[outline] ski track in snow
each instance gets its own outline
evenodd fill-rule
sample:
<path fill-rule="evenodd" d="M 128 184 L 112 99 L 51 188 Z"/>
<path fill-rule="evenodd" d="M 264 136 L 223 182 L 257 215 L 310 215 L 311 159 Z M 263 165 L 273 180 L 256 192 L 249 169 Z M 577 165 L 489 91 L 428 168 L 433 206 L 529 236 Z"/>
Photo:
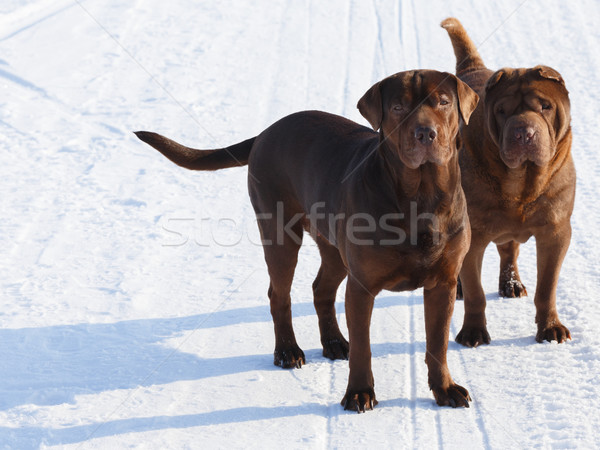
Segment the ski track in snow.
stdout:
<path fill-rule="evenodd" d="M 231 0 L 207 3 L 136 1 L 5 0 L 0 8 L 0 211 L 1 286 L 0 333 L 0 448 L 268 448 L 272 447 L 355 448 L 599 448 L 600 340 L 594 332 L 600 318 L 597 296 L 600 280 L 600 245 L 592 232 L 600 223 L 596 199 L 600 174 L 597 85 L 600 5 L 592 0 L 577 2 L 514 0 L 504 2 L 387 0 L 315 2 L 260 1 L 245 5 Z M 536 344 L 533 300 L 536 272 L 534 240 L 521 247 L 520 271 L 531 297 L 505 300 L 496 294 L 499 258 L 491 246 L 486 253 L 483 277 L 492 345 L 466 349 L 452 341 L 462 324 L 463 302 L 456 302 L 447 361 L 455 381 L 471 390 L 471 409 L 437 408 L 427 385 L 422 292 L 382 293 L 376 300 L 371 329 L 374 373 L 379 404 L 374 411 L 359 415 L 345 411 L 339 404 L 347 383 L 348 363 L 322 358 L 311 289 L 320 261 L 315 244 L 305 237 L 292 290 L 294 327 L 308 364 L 300 370 L 282 370 L 272 365 L 273 333 L 266 292 L 269 281 L 246 188 L 246 168 L 204 174 L 183 171 L 138 141 L 130 131 L 148 128 L 192 146 L 208 148 L 237 142 L 255 135 L 282 116 L 303 109 L 323 109 L 365 124 L 354 105 L 372 83 L 401 70 L 427 68 L 453 72 L 455 61 L 448 37 L 438 23 L 447 16 L 459 17 L 477 44 L 488 67 L 550 65 L 560 70 L 570 90 L 578 187 L 571 246 L 562 270 L 558 291 L 559 314 L 574 336 L 569 344 Z M 342 283 L 337 298 L 338 321 L 346 335 Z"/>

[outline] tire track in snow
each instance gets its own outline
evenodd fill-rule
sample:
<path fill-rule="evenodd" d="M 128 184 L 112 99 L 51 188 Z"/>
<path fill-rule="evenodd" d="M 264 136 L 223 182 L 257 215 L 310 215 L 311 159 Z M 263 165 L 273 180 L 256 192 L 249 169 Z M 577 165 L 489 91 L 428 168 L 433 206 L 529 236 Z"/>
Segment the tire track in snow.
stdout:
<path fill-rule="evenodd" d="M 398 2 L 398 4 L 396 20 L 398 24 L 398 38 L 400 46 L 404 52 L 404 45 L 405 43 L 403 38 L 404 28 L 403 12 L 404 12 L 403 2 Z"/>
<path fill-rule="evenodd" d="M 275 55 L 272 66 L 265 69 L 267 76 L 265 86 L 271 87 L 265 94 L 266 99 L 259 114 L 262 120 L 262 128 L 289 113 L 288 109 L 306 109 L 310 102 L 312 91 L 315 87 L 311 75 L 311 61 L 315 60 L 314 54 L 320 50 L 311 41 L 314 20 L 319 21 L 318 8 L 312 6 L 312 1 L 308 0 L 301 6 L 281 7 L 276 34 L 273 38 L 274 44 L 272 51 Z M 326 443 L 327 448 L 332 448 L 340 405 L 338 400 L 324 408 L 323 420 L 317 418 L 314 425 L 322 430 L 322 442 Z M 336 363 L 327 359 L 325 373 L 316 370 L 314 384 L 319 398 L 325 395 L 329 398 L 336 395 Z M 302 258 L 310 257 L 305 253 L 310 246 L 316 247 L 314 242 L 309 242 L 310 238 L 306 235 L 299 256 L 299 263 L 296 269 L 291 295 L 293 310 L 295 301 L 304 293 L 304 286 L 310 286 L 312 281 L 306 271 L 299 270 L 303 263 Z M 279 92 L 297 91 L 296 99 L 304 103 L 284 103 Z M 346 73 L 340 94 L 342 99 L 341 103 L 345 105 L 349 72 Z M 302 380 L 296 368 L 291 374 L 299 385 L 305 384 L 307 380 Z M 346 55 L 345 66 L 348 72 L 349 66 L 348 45 L 346 45 Z M 298 337 L 301 332 L 301 328 L 294 317 L 295 330 Z M 301 24 L 294 28 L 288 25 L 297 19 L 302 19 Z M 321 362 L 307 360 L 307 363 L 321 364 Z M 294 86 L 299 74 L 303 78 Z M 312 389 L 306 385 L 303 389 Z M 297 45 L 298 41 L 304 44 Z M 290 60 L 292 54 L 294 59 Z"/>
<path fill-rule="evenodd" d="M 36 26 L 45 21 L 54 17 L 75 6 L 77 2 L 62 0 L 64 1 L 50 1 L 46 2 L 40 6 L 39 4 L 24 7 L 9 14 L 0 21 L 0 29 L 9 29 L 0 39 L 1 43 L 27 30 Z M 18 25 L 12 25 L 16 22 Z M 60 5 L 57 9 L 56 5 Z"/>
<path fill-rule="evenodd" d="M 470 405 L 474 413 L 473 422 L 477 428 L 481 436 L 482 447 L 487 448 L 492 448 L 492 441 L 491 436 L 495 433 L 502 433 L 514 444 L 515 448 L 522 447 L 525 443 L 517 441 L 512 430 L 507 430 L 501 420 L 495 417 L 493 412 L 486 408 L 478 397 L 476 392 L 470 389 L 473 400 Z M 510 18 L 527 1 L 525 0 L 519 4 L 517 8 L 511 11 L 494 30 L 489 33 L 482 42 L 478 43 L 478 47 L 482 47 Z M 463 375 L 460 380 L 464 382 L 468 379 L 469 368 L 466 360 L 464 351 L 459 350 L 458 355 Z M 565 423 L 568 423 L 568 419 L 562 421 L 558 419 L 555 423 L 557 428 L 554 432 L 554 436 L 558 436 L 558 430 L 562 429 Z M 546 408 L 539 407 L 540 399 L 533 398 L 531 402 L 535 405 L 532 409 L 545 412 Z M 451 327 L 454 336 L 457 334 L 455 322 L 453 321 Z M 511 40 L 507 40 L 506 46 L 513 45 Z M 460 323 L 462 323 L 462 318 L 458 318 Z M 421 54 L 420 48 L 418 54 Z M 547 419 L 551 419 L 550 415 Z M 545 445 L 549 445 L 546 441 Z M 414 6 L 414 0 L 412 1 Z M 477 349 L 472 350 L 477 351 Z"/>
<path fill-rule="evenodd" d="M 306 24 L 306 50 L 307 58 L 305 74 L 305 103 L 309 106 L 310 90 L 311 86 L 310 81 L 310 61 L 315 59 L 311 57 L 311 46 L 310 44 L 312 24 L 312 15 L 316 10 L 312 8 L 312 1 L 308 0 Z M 327 408 L 327 414 L 324 425 L 324 429 L 326 440 L 326 448 L 333 448 L 334 424 L 334 417 L 337 416 L 336 412 L 340 406 L 338 402 L 333 402 Z M 327 398 L 331 398 L 334 396 L 336 384 L 336 373 L 334 361 L 327 361 L 327 370 L 328 386 Z M 348 81 L 349 39 L 349 33 L 348 35 L 346 49 L 346 69 L 343 87 L 341 94 L 342 100 L 343 110 L 345 110 L 347 86 Z M 349 28 L 349 13 L 346 20 Z M 336 293 L 336 298 L 340 289 L 339 287 Z M 339 320 L 339 312 L 337 315 Z"/>
<path fill-rule="evenodd" d="M 412 25 L 408 22 L 416 22 L 414 8 L 414 4 L 406 2 L 402 2 L 398 7 L 398 33 L 403 55 L 403 64 L 402 71 L 411 70 L 421 68 L 420 54 L 416 52 L 416 57 L 414 56 L 416 51 L 419 47 L 417 43 L 418 38 L 416 26 L 416 23 Z"/>
<path fill-rule="evenodd" d="M 307 11 L 306 18 L 305 44 L 306 54 L 306 60 L 304 74 L 305 87 L 304 104 L 309 106 L 309 94 L 310 90 L 309 81 L 310 74 L 311 48 L 310 43 L 311 31 L 312 27 L 311 26 L 312 2 L 311 0 L 306 0 L 307 4 L 306 7 Z"/>
<path fill-rule="evenodd" d="M 416 12 L 416 4 L 415 0 L 411 0 L 411 9 L 413 28 L 414 35 L 415 41 L 415 46 L 417 58 L 417 64 L 416 68 L 423 68 L 422 63 L 421 53 L 420 38 L 420 34 L 418 25 L 419 21 Z"/>
<path fill-rule="evenodd" d="M 81 185 L 81 178 L 87 175 L 94 166 L 98 156 L 106 148 L 98 146 L 100 138 L 93 138 L 81 145 L 77 143 L 65 143 L 51 134 L 42 137 L 40 141 L 34 138 L 35 145 L 27 146 L 30 153 L 28 158 L 32 166 L 47 168 L 45 177 L 36 178 L 36 193 L 31 202 L 26 202 L 27 206 L 25 212 L 21 209 L 20 229 L 15 239 L 13 239 L 8 261 L 15 276 L 10 278 L 17 282 L 12 284 L 10 296 L 20 302 L 25 301 L 31 304 L 37 313 L 47 313 L 47 309 L 41 309 L 44 300 L 30 293 L 33 286 L 45 291 L 45 295 L 67 299 L 74 289 L 92 288 L 82 281 L 80 272 L 72 270 L 58 270 L 63 264 L 67 266 L 74 264 L 70 258 L 55 258 L 56 250 L 70 241 L 69 230 L 78 231 L 82 229 L 81 214 L 74 214 Z M 34 88 L 28 82 L 12 78 L 17 85 L 37 95 L 36 102 L 41 110 L 51 110 L 57 118 L 59 125 L 65 122 L 82 123 L 80 105 L 70 105 L 48 95 L 45 90 Z M 85 120 L 81 126 L 94 131 L 91 136 L 103 136 L 106 125 Z M 37 27 L 43 28 L 42 20 L 35 19 L 28 28 Z M 62 126 L 56 129 L 56 135 L 62 134 Z M 30 280 L 28 284 L 21 283 L 22 279 Z M 115 292 L 120 292 L 120 288 L 116 287 Z M 58 12 L 68 9 L 63 7 Z"/>
<path fill-rule="evenodd" d="M 325 430 L 327 438 L 327 448 L 333 448 L 332 435 L 333 437 L 333 417 L 335 414 L 334 409 L 339 406 L 334 402 L 328 407 L 327 412 L 327 416 L 325 426 Z M 335 389 L 335 376 L 334 363 L 330 364 L 328 369 L 330 381 L 328 387 L 329 391 L 328 394 L 328 398 L 331 398 Z"/>
<path fill-rule="evenodd" d="M 121 128 L 120 124 L 109 123 L 104 105 L 109 98 L 112 105 L 116 104 L 113 94 L 114 72 L 123 67 L 130 67 L 131 62 L 137 63 L 130 52 L 120 43 L 127 41 L 127 36 L 135 33 L 136 28 L 142 17 L 140 13 L 142 3 L 146 0 L 138 0 L 125 10 L 122 21 L 112 22 L 111 27 L 115 32 L 109 32 L 107 27 L 89 10 L 75 0 L 74 4 L 78 4 L 84 20 L 92 19 L 92 23 L 107 34 L 103 38 L 110 38 L 112 44 L 117 44 L 117 51 L 113 54 L 115 59 L 111 60 L 110 68 L 102 68 L 103 74 L 95 95 L 82 104 L 70 106 L 72 114 L 79 116 L 87 116 L 84 123 L 91 128 L 89 135 L 89 150 L 88 157 L 85 161 L 85 168 L 79 172 L 76 182 L 79 190 L 85 190 L 84 186 L 96 175 L 99 162 L 103 162 L 103 156 L 110 147 L 111 143 L 114 139 L 122 139 L 128 131 Z M 86 279 L 85 274 L 72 274 L 71 278 L 78 289 L 91 290 L 106 293 L 114 297 L 118 295 L 131 300 L 131 294 L 123 290 L 122 286 L 132 272 L 114 267 L 104 268 L 113 273 L 109 280 Z M 122 207 L 130 200 L 126 196 L 126 186 L 132 182 L 124 179 L 117 185 L 119 200 L 106 198 L 101 199 L 102 208 L 110 208 L 116 206 L 122 201 Z M 152 262 L 146 261 L 145 270 L 151 270 L 158 265 L 158 259 L 151 258 Z M 103 286 L 99 281 L 109 282 L 110 287 Z M 76 225 L 82 226 L 75 218 Z M 107 136 L 107 129 L 111 135 Z M 118 40 L 114 36 L 119 36 Z"/>
<path fill-rule="evenodd" d="M 419 25 L 419 15 L 417 12 L 418 5 L 423 6 L 423 3 L 418 4 L 415 0 L 402 4 L 408 7 L 405 14 L 400 13 L 400 36 L 402 40 L 412 47 L 412 52 L 408 48 L 405 54 L 414 54 L 415 56 L 413 63 L 410 67 L 406 67 L 407 70 L 424 68 L 422 54 L 421 31 Z M 490 448 L 490 439 L 478 405 L 474 401 L 469 405 L 475 412 L 475 417 L 472 421 L 473 427 L 478 430 L 481 436 L 482 444 L 483 448 Z M 443 420 L 443 411 L 440 407 L 436 407 L 435 416 L 435 425 L 438 447 L 443 448 L 445 427 L 446 421 Z M 466 364 L 463 353 L 459 352 L 462 367 L 465 374 L 468 373 Z M 413 22 L 409 27 L 407 21 Z M 414 425 L 416 432 L 416 419 Z M 451 369 L 451 374 L 456 372 Z M 452 435 L 451 429 L 448 435 Z M 426 29 L 422 32 L 427 33 Z M 454 327 L 454 322 L 451 326 Z"/>
<path fill-rule="evenodd" d="M 418 40 L 416 18 L 414 8 L 414 3 L 403 2 L 399 2 L 397 13 L 395 18 L 398 25 L 397 32 L 398 37 L 403 56 L 402 60 L 403 66 L 400 70 L 413 70 L 421 67 L 420 55 L 417 51 L 416 63 L 411 56 L 418 47 L 415 41 Z M 410 387 L 411 391 L 410 402 L 410 408 L 412 413 L 411 428 L 411 432 L 414 444 L 418 436 L 420 436 L 419 429 L 424 428 L 419 426 L 419 410 L 417 405 L 418 385 L 418 356 L 419 350 L 417 340 L 417 324 L 418 308 L 421 307 L 418 303 L 415 295 L 411 295 L 409 304 L 410 350 Z M 436 446 L 439 447 L 443 444 L 440 428 L 439 412 L 436 412 L 434 421 Z M 428 419 L 428 415 L 421 415 L 421 422 Z M 422 348 L 424 355 L 427 348 Z M 412 21 L 414 25 L 408 23 Z M 427 442 L 428 446 L 432 442 Z M 427 373 L 423 374 L 426 378 Z"/>
<path fill-rule="evenodd" d="M 387 71 L 385 70 L 384 55 L 384 50 L 382 32 L 382 21 L 381 16 L 379 12 L 379 7 L 376 0 L 373 0 L 372 4 L 376 20 L 377 34 L 377 38 L 375 42 L 374 58 L 372 63 L 373 69 L 372 82 L 373 84 L 379 81 L 383 78 L 381 72 L 387 75 Z M 380 66 L 379 71 L 377 66 Z"/>
<path fill-rule="evenodd" d="M 82 9 L 83 14 L 88 15 L 99 25 L 101 29 L 107 33 L 107 36 L 114 40 L 118 47 L 117 52 L 115 52 L 116 60 L 112 62 L 111 66 L 112 70 L 107 72 L 100 84 L 94 97 L 96 101 L 88 106 L 86 101 L 87 110 L 86 114 L 95 107 L 101 109 L 102 102 L 112 97 L 112 91 L 111 86 L 114 82 L 112 75 L 118 66 L 129 66 L 129 63 L 139 64 L 132 56 L 122 43 L 128 42 L 128 36 L 135 34 L 143 15 L 139 13 L 145 0 L 137 0 L 134 5 L 126 10 L 126 14 L 124 14 L 127 18 L 121 27 L 117 24 L 119 28 L 117 32 L 109 32 L 107 27 L 91 14 L 90 10 Z M 109 125 L 103 122 L 97 122 L 101 136 L 106 133 L 102 133 L 107 129 L 113 133 L 122 134 L 129 133 L 129 130 L 123 130 L 114 125 Z M 119 36 L 118 42 L 114 36 Z M 96 139 L 103 139 L 99 137 Z"/>
<path fill-rule="evenodd" d="M 418 433 L 417 386 L 417 342 L 416 337 L 417 331 L 416 320 L 416 311 L 418 307 L 415 296 L 411 296 L 408 305 L 408 319 L 409 337 L 410 341 L 409 346 L 409 375 L 411 423 L 410 432 L 413 443 L 416 443 Z M 406 16 L 406 2 L 398 2 L 397 14 L 395 18 L 398 24 L 398 38 L 403 57 L 401 70 L 407 70 L 407 64 L 407 47 L 411 44 L 408 44 L 405 35 L 408 28 Z"/>
<path fill-rule="evenodd" d="M 31 146 L 26 146 L 18 165 L 12 169 L 24 179 L 20 182 L 30 184 L 31 196 L 19 196 L 16 204 L 14 199 L 7 200 L 10 217 L 3 225 L 15 226 L 16 231 L 2 265 L 5 277 L 4 287 L 7 293 L 5 301 L 22 308 L 28 309 L 32 319 L 44 316 L 48 311 L 48 305 L 43 302 L 44 296 L 60 296 L 71 276 L 64 273 L 57 274 L 55 267 L 63 262 L 54 261 L 53 256 L 46 256 L 55 242 L 60 242 L 66 227 L 67 219 L 71 204 L 67 196 L 61 196 L 58 190 L 62 188 L 63 192 L 70 192 L 74 182 L 72 178 L 72 165 L 57 163 L 56 156 L 67 148 L 52 138 L 41 141 L 31 136 Z M 64 110 L 63 105 L 51 101 L 49 109 L 60 115 Z M 45 104 L 40 109 L 47 108 L 48 98 L 41 96 L 32 100 L 38 105 Z M 65 207 L 57 211 L 57 205 L 62 205 L 67 200 Z M 40 168 L 44 168 L 44 176 L 39 176 Z M 67 113 L 67 118 L 72 118 L 72 114 Z M 27 165 L 21 165 L 22 161 L 27 161 Z M 45 292 L 40 297 L 39 292 Z"/>
<path fill-rule="evenodd" d="M 348 8 L 346 16 L 346 36 L 345 59 L 345 67 L 343 87 L 342 94 L 342 115 L 347 117 L 348 113 L 348 99 L 349 93 L 350 71 L 350 60 L 351 62 L 350 53 L 350 49 L 351 35 L 352 31 L 350 26 L 352 21 L 352 12 L 354 5 L 354 0 L 353 0 L 348 3 Z"/>
<path fill-rule="evenodd" d="M 281 8 L 278 31 L 275 40 L 274 53 L 275 51 L 278 57 L 271 59 L 277 62 L 266 72 L 269 74 L 265 84 L 268 86 L 273 86 L 281 70 L 281 64 L 283 52 L 282 47 L 282 32 L 284 28 L 286 12 L 286 8 Z M 269 97 L 268 101 L 264 103 L 264 107 L 261 108 L 262 124 L 270 123 L 272 118 L 275 100 L 274 90 L 269 88 L 268 93 Z"/>
<path fill-rule="evenodd" d="M 46 98 L 50 98 L 46 90 L 25 79 L 18 76 L 3 69 L 0 69 L 0 78 L 3 78 L 22 87 L 30 90 L 36 93 L 41 95 Z"/>
<path fill-rule="evenodd" d="M 230 272 L 226 278 L 228 283 L 216 297 L 225 299 L 218 303 L 201 301 L 206 296 L 201 292 L 195 292 L 190 296 L 188 301 L 197 304 L 197 311 L 203 319 L 197 322 L 190 328 L 182 327 L 178 330 L 171 331 L 172 337 L 165 336 L 164 341 L 172 340 L 176 345 L 168 344 L 173 349 L 164 360 L 158 361 L 156 367 L 149 373 L 143 373 L 139 375 L 140 380 L 137 384 L 144 386 L 152 382 L 159 372 L 169 370 L 167 364 L 172 357 L 176 357 L 178 353 L 185 353 L 189 350 L 185 347 L 191 347 L 190 352 L 198 352 L 200 355 L 205 346 L 197 343 L 200 338 L 196 333 L 201 330 L 206 323 L 225 309 L 227 302 L 231 303 L 235 296 L 240 290 L 254 275 L 259 269 L 255 269 L 249 274 L 236 269 Z M 137 0 L 136 4 L 127 10 L 128 19 L 120 31 L 115 33 L 121 42 L 127 42 L 128 35 L 136 35 L 139 24 L 145 19 L 144 15 L 138 13 L 144 10 L 143 5 L 147 0 Z M 126 391 L 125 398 L 113 412 L 115 414 L 125 409 L 129 411 L 135 411 L 139 405 L 133 401 L 139 393 L 138 389 Z M 143 274 L 153 273 L 164 264 L 160 250 L 144 264 Z M 130 53 L 124 52 L 118 60 L 121 66 L 128 67 Z M 111 79 L 105 79 L 99 90 L 103 92 Z M 164 386 L 165 391 L 170 390 L 171 386 Z M 187 108 L 181 108 L 185 113 L 189 114 Z M 98 98 L 106 97 L 99 94 Z M 120 273 L 125 279 L 126 274 Z M 207 136 L 214 141 L 213 136 Z M 197 124 L 196 118 L 192 117 Z M 164 301 L 159 299 L 158 302 Z"/>
<path fill-rule="evenodd" d="M 598 180 L 600 179 L 600 168 L 598 153 L 588 149 L 597 148 L 597 121 L 585 121 L 584 116 L 597 116 L 598 112 L 597 106 L 600 102 L 600 94 L 597 88 L 590 89 L 590 85 L 578 77 L 581 71 L 574 62 L 573 68 L 561 67 L 559 69 L 566 79 L 567 87 L 570 92 L 572 114 L 573 144 L 572 150 L 577 172 L 577 180 L 575 208 L 571 221 L 573 229 L 573 237 L 566 261 L 577 256 L 582 267 L 590 274 L 590 278 L 595 278 L 600 271 L 597 246 L 586 245 L 584 236 L 588 235 L 590 223 L 600 224 L 600 211 L 597 207 Z M 580 55 L 591 55 L 598 52 L 598 33 L 588 28 L 577 41 L 576 47 L 579 47 Z M 595 309 L 594 314 L 584 313 L 576 301 L 570 306 L 575 309 L 568 323 L 577 323 L 586 328 L 595 327 L 600 317 L 599 311 Z M 564 4 L 561 11 L 556 13 L 560 18 L 572 15 L 572 23 L 585 24 L 585 10 L 578 8 L 569 8 L 570 5 Z M 600 61 L 596 58 L 585 58 L 590 73 L 600 73 Z M 593 178 L 582 177 L 578 170 L 595 167 Z M 559 283 L 559 293 L 567 280 L 564 265 Z M 559 313 L 566 319 L 564 302 L 559 302 Z M 561 30 L 561 35 L 569 36 L 569 29 Z M 598 12 L 587 17 L 598 17 Z"/>
<path fill-rule="evenodd" d="M 350 56 L 351 28 L 352 12 L 354 0 L 348 2 L 345 18 L 346 33 L 345 48 L 344 80 L 342 84 L 342 89 L 340 93 L 341 99 L 341 114 L 346 117 L 349 92 L 350 62 Z M 333 437 L 334 435 L 334 423 L 337 423 L 338 412 L 341 407 L 339 400 L 333 402 L 329 407 L 327 413 L 328 413 L 325 428 L 327 435 L 327 448 L 335 448 Z M 333 397 L 336 390 L 336 366 L 335 361 L 331 361 L 329 365 L 329 398 Z M 345 292 L 346 281 L 344 280 L 336 293 L 336 300 L 339 295 Z M 338 323 L 341 317 L 339 310 L 336 310 Z M 346 295 L 342 294 L 342 302 Z"/>
<path fill-rule="evenodd" d="M 410 364 L 410 372 L 409 376 L 410 380 L 410 408 L 412 413 L 411 422 L 411 433 L 412 441 L 415 442 L 417 433 L 417 364 L 416 360 L 417 356 L 416 331 L 416 323 L 415 319 L 416 301 L 414 297 L 411 297 L 408 314 L 410 343 L 410 354 L 409 358 Z"/>
<path fill-rule="evenodd" d="M 401 64 L 404 60 L 404 52 L 402 46 L 401 30 L 399 29 L 401 21 L 402 2 L 395 2 L 393 5 L 393 11 L 389 11 L 390 4 L 379 0 L 373 0 L 372 4 L 376 20 L 377 32 L 377 38 L 375 42 L 375 49 L 374 53 L 377 60 L 373 65 L 373 83 L 402 70 Z"/>
<path fill-rule="evenodd" d="M 568 398 L 572 396 L 569 391 L 571 386 L 561 383 L 555 383 L 552 392 L 545 392 L 539 396 L 534 397 L 540 404 L 537 410 L 544 414 L 547 431 L 542 438 L 545 441 L 546 445 L 555 446 L 568 439 L 569 435 L 568 429 L 570 422 L 570 418 L 561 407 L 558 399 Z M 552 358 L 548 358 L 546 352 L 541 352 L 535 357 L 539 362 L 535 375 L 541 379 L 553 379 L 556 375 L 556 361 Z M 545 348 L 550 348 L 547 344 Z M 570 444 L 565 445 L 570 447 Z"/>
<path fill-rule="evenodd" d="M 475 417 L 474 422 L 475 427 L 478 429 L 481 435 L 482 445 L 483 448 L 492 448 L 489 435 L 483 416 L 480 404 L 478 403 L 477 396 L 473 394 L 473 391 L 467 387 L 473 400 L 470 404 L 470 407 L 474 412 Z M 462 369 L 462 375 L 460 383 L 466 383 L 468 368 L 463 352 L 459 350 L 458 353 Z M 451 324 L 452 335 L 449 337 L 451 338 L 457 334 L 454 320 Z"/>
<path fill-rule="evenodd" d="M 46 148 L 31 155 L 36 167 L 53 167 L 49 175 L 39 180 L 40 186 L 32 202 L 28 204 L 28 210 L 35 213 L 27 218 L 27 222 L 22 221 L 21 230 L 13 241 L 8 260 L 19 259 L 23 264 L 11 264 L 32 271 L 37 271 L 41 268 L 48 268 L 51 263 L 43 264 L 44 251 L 52 247 L 52 242 L 62 237 L 56 232 L 65 228 L 67 216 L 63 210 L 61 214 L 56 213 L 55 206 L 58 201 L 68 211 L 70 204 L 63 204 L 61 199 L 57 199 L 56 187 L 75 182 L 72 176 L 73 167 L 66 164 L 58 164 L 47 160 L 55 156 L 57 152 L 69 152 L 68 147 L 60 147 L 60 143 L 52 140 L 42 144 Z M 57 2 L 45 2 L 24 7 L 10 14 L 1 21 L 17 22 L 18 26 L 0 40 L 4 41 L 26 30 L 38 27 L 46 21 L 76 5 L 75 2 Z M 45 89 L 16 74 L 2 69 L 0 73 L 0 78 L 3 78 L 38 98 L 37 102 L 49 102 L 59 117 L 74 122 L 81 116 L 74 108 L 51 94 Z M 86 165 L 86 161 L 76 160 L 77 170 Z M 42 283 L 45 277 L 38 273 L 35 283 Z M 102 124 L 94 124 L 98 129 L 102 130 Z M 30 137 L 39 145 L 39 141 L 34 137 Z"/>

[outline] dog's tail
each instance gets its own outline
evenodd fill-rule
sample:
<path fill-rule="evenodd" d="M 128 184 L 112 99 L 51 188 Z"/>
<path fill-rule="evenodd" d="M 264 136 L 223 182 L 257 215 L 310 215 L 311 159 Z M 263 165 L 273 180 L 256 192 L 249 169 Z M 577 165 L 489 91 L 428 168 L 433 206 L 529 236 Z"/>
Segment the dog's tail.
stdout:
<path fill-rule="evenodd" d="M 248 160 L 256 137 L 225 148 L 210 150 L 200 150 L 187 147 L 156 133 L 144 131 L 134 132 L 139 139 L 153 147 L 176 164 L 191 170 L 202 170 L 209 171 L 233 167 L 244 166 L 248 164 Z"/>
<path fill-rule="evenodd" d="M 478 69 L 485 69 L 486 67 L 481 58 L 475 45 L 458 19 L 451 17 L 442 21 L 440 25 L 448 32 L 454 51 L 456 58 L 456 74 L 459 75 L 465 72 Z"/>

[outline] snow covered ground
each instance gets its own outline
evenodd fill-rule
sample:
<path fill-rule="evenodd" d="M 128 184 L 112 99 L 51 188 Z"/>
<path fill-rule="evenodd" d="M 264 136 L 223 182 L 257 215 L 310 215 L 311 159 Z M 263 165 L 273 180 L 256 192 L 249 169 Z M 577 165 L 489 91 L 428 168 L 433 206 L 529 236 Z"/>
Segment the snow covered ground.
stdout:
<path fill-rule="evenodd" d="M 300 448 L 599 448 L 600 338 L 595 329 L 600 323 L 599 154 L 600 3 L 594 0 L 573 2 L 537 0 L 315 1 L 67 0 L 2 0 L 0 7 L 0 267 L 0 448 Z M 498 259 L 491 247 L 483 267 L 492 345 L 470 350 L 451 342 L 447 358 L 455 380 L 469 389 L 474 400 L 470 409 L 437 408 L 425 378 L 422 292 L 381 294 L 376 303 L 372 324 L 373 364 L 379 406 L 362 415 L 343 411 L 339 403 L 347 383 L 348 363 L 322 358 L 310 287 L 320 262 L 315 246 L 306 238 L 292 291 L 296 333 L 309 363 L 300 370 L 283 370 L 272 365 L 273 333 L 266 294 L 268 279 L 246 187 L 245 168 L 212 173 L 193 173 L 175 166 L 133 136 L 131 130 L 154 130 L 190 145 L 207 148 L 234 143 L 253 136 L 286 113 L 317 108 L 364 122 L 354 104 L 375 81 L 403 69 L 424 68 L 454 71 L 454 56 L 446 33 L 438 23 L 447 16 L 457 16 L 475 40 L 488 67 L 550 65 L 562 72 L 571 94 L 578 189 L 571 247 L 560 275 L 558 310 L 574 339 L 566 344 L 536 344 L 533 301 L 536 272 L 534 242 L 522 246 L 521 273 L 531 297 L 505 300 L 496 295 Z M 457 301 L 451 340 L 462 325 L 463 303 Z M 339 320 L 345 333 L 342 290 L 338 299 Z"/>

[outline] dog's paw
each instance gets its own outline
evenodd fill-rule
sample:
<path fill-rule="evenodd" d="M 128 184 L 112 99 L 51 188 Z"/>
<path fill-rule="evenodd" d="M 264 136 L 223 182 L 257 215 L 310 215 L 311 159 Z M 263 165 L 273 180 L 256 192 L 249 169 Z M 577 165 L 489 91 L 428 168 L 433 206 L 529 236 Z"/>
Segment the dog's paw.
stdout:
<path fill-rule="evenodd" d="M 525 287 L 521 281 L 517 278 L 512 278 L 505 280 L 501 280 L 499 284 L 499 293 L 500 297 L 509 298 L 515 298 L 524 297 L 528 295 Z"/>
<path fill-rule="evenodd" d="M 347 360 L 349 351 L 349 343 L 343 336 L 339 336 L 341 337 L 325 340 L 323 343 L 323 356 L 333 360 L 340 359 Z"/>
<path fill-rule="evenodd" d="M 274 356 L 274 364 L 283 368 L 301 368 L 303 364 L 306 364 L 304 352 L 295 344 L 283 349 L 275 349 Z"/>
<path fill-rule="evenodd" d="M 467 389 L 457 384 L 452 384 L 447 389 L 437 388 L 432 388 L 432 391 L 437 404 L 440 406 L 462 407 L 469 408 L 469 401 L 473 401 L 472 400 Z"/>
<path fill-rule="evenodd" d="M 481 327 L 473 327 L 463 326 L 463 327 L 456 337 L 455 341 L 460 344 L 469 347 L 476 347 L 482 344 L 489 344 L 491 340 L 488 332 L 485 326 Z"/>
<path fill-rule="evenodd" d="M 378 403 L 375 397 L 374 388 L 369 388 L 369 389 L 357 391 L 349 389 L 346 393 L 341 402 L 341 404 L 344 408 L 344 410 L 351 410 L 359 413 L 364 412 L 367 410 L 372 410 Z"/>
<path fill-rule="evenodd" d="M 571 335 L 569 330 L 559 322 L 552 325 L 544 327 L 539 327 L 536 337 L 536 341 L 540 343 L 544 341 L 553 342 L 551 341 L 556 341 L 560 343 L 566 342 L 567 340 L 571 340 Z"/>

